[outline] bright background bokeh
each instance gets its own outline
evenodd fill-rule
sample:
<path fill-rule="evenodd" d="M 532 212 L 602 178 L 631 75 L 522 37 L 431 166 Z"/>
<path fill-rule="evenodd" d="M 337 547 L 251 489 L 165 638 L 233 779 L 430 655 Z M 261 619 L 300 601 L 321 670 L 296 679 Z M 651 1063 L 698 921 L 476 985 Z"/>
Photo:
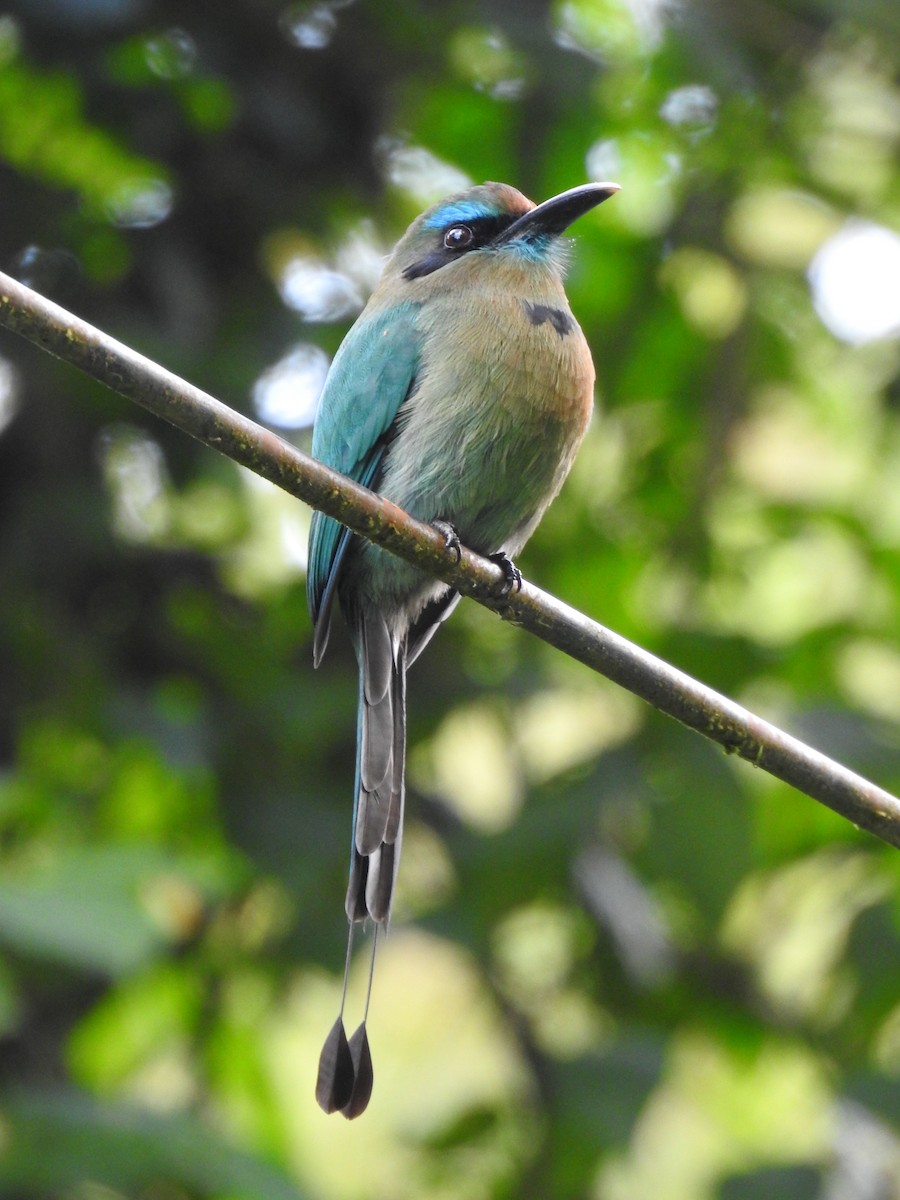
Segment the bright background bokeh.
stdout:
<path fill-rule="evenodd" d="M 462 604 L 410 677 L 409 819 L 395 923 L 380 952 L 370 1025 L 377 1085 L 368 1113 L 352 1125 L 319 1113 L 312 1096 L 316 1059 L 339 999 L 356 694 L 352 653 L 337 632 L 324 667 L 313 675 L 303 586 L 309 513 L 297 502 L 7 334 L 0 338 L 0 1194 L 13 1200 L 472 1200 L 527 1196 L 553 1200 L 896 1200 L 900 1195 L 900 860 L 894 851 L 471 604 Z M 341 338 L 376 283 L 384 253 L 423 205 L 474 180 L 504 179 L 538 200 L 590 179 L 617 179 L 623 193 L 578 223 L 568 291 L 598 363 L 598 409 L 571 478 L 519 563 L 529 579 L 895 791 L 900 790 L 900 20 L 895 2 L 586 0 L 398 3 L 393 0 L 241 0 L 209 6 L 146 0 L 19 0 L 0 14 L 0 266 L 304 447 L 323 380 Z M 347 1000 L 350 1027 L 363 1004 L 367 958 L 362 938 Z"/>

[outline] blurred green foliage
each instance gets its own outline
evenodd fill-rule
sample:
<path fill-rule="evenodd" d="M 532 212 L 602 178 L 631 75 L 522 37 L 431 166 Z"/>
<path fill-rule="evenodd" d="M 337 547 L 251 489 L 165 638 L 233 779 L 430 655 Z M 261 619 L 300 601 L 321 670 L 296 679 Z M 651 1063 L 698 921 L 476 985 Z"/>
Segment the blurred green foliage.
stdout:
<path fill-rule="evenodd" d="M 307 514 L 297 504 L 55 362 L 4 336 L 0 351 L 0 1191 L 13 1200 L 486 1197 L 706 1200 L 900 1198 L 900 860 L 829 811 L 722 753 L 472 605 L 462 605 L 411 677 L 410 816 L 395 926 L 382 948 L 370 1022 L 377 1085 L 370 1111 L 354 1125 L 320 1114 L 312 1097 L 317 1051 L 338 1004 L 355 717 L 354 663 L 340 637 L 314 678 L 303 594 Z M 377 3 L 373 0 L 174 6 L 158 0 L 18 0 L 0 19 L 0 266 L 304 446 L 322 370 L 377 276 L 379 257 L 423 204 L 471 179 L 506 179 L 538 200 L 589 178 L 616 178 L 624 192 L 578 226 L 568 291 L 598 362 L 599 409 L 571 479 L 520 563 L 535 582 L 896 792 L 900 786 L 900 437 L 897 264 L 900 19 L 890 1 L 658 5 L 609 0 Z M 365 955 L 351 974 L 350 1021 L 364 1003 Z"/>

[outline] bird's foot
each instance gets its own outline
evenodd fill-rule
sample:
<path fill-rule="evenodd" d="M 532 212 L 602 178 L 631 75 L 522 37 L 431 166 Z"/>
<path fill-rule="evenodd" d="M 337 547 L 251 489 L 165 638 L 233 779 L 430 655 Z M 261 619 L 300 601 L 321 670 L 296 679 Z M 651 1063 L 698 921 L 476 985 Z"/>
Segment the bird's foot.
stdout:
<path fill-rule="evenodd" d="M 504 579 L 499 592 L 500 597 L 506 597 L 514 591 L 521 591 L 523 577 L 521 572 L 514 563 L 503 551 L 487 555 L 488 560 L 499 566 L 503 573 Z"/>
<path fill-rule="evenodd" d="M 461 542 L 459 534 L 455 527 L 451 523 L 440 520 L 434 520 L 432 525 L 444 538 L 446 548 L 455 554 L 455 559 L 458 564 L 461 560 Z"/>

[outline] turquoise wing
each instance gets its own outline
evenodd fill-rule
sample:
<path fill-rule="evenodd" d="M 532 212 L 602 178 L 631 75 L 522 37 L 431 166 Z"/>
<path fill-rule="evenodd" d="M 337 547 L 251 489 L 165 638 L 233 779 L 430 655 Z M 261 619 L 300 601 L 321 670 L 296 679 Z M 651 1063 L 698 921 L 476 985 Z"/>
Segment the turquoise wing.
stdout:
<path fill-rule="evenodd" d="M 414 388 L 419 367 L 421 340 L 415 324 L 419 304 L 405 303 L 360 319 L 351 329 L 334 358 L 320 402 L 313 433 L 312 454 L 318 460 L 367 487 L 374 481 L 384 454 L 391 429 L 399 409 Z M 307 599 L 315 630 L 314 659 L 317 663 L 325 649 L 334 591 L 351 536 L 337 521 L 317 511 L 313 515 L 308 552 Z"/>

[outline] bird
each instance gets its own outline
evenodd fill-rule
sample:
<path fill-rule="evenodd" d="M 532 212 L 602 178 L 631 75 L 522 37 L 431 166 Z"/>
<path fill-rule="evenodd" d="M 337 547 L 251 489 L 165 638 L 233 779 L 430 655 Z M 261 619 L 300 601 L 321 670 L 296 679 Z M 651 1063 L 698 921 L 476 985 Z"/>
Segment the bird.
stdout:
<path fill-rule="evenodd" d="M 537 205 L 511 185 L 488 181 L 440 200 L 414 220 L 387 259 L 379 284 L 333 358 L 321 395 L 312 435 L 312 456 L 389 500 L 412 516 L 437 527 L 458 557 L 461 544 L 502 567 L 504 593 L 522 585 L 514 559 L 563 485 L 592 416 L 595 375 L 590 349 L 568 303 L 563 283 L 571 242 L 563 236 L 574 221 L 619 191 L 617 183 L 583 183 Z M 389 924 L 400 856 L 405 799 L 406 673 L 461 597 L 452 589 L 316 511 L 311 520 L 306 594 L 313 627 L 313 663 L 317 668 L 326 650 L 337 600 L 352 641 L 359 667 L 357 743 L 350 870 L 345 905 L 349 928 L 339 1016 L 323 1044 L 316 1082 L 316 1100 L 324 1110 L 355 1119 L 369 1105 L 374 1075 L 366 1028 L 378 935 Z M 349 1041 L 342 1023 L 354 930 L 369 920 L 375 927 L 364 1018 Z"/>

